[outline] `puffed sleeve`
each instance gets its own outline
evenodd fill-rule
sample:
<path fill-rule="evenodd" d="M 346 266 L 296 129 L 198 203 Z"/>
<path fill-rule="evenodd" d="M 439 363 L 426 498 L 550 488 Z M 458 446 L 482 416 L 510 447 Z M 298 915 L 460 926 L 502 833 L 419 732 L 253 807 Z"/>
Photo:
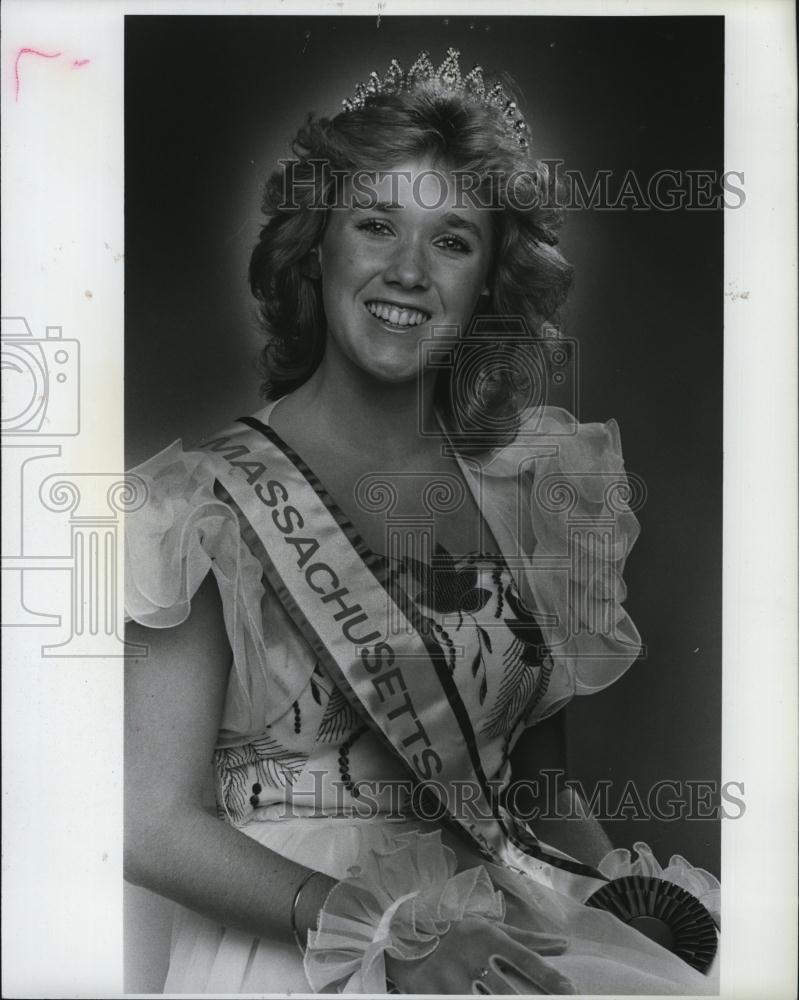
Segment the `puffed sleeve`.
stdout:
<path fill-rule="evenodd" d="M 266 595 L 262 567 L 242 539 L 235 513 L 214 495 L 215 472 L 208 456 L 200 451 L 184 451 L 179 440 L 128 473 L 136 479 L 136 490 L 147 498 L 143 504 L 125 518 L 125 618 L 151 628 L 169 628 L 184 622 L 190 614 L 192 599 L 208 572 L 213 572 L 218 586 L 238 689 L 233 693 L 238 701 L 253 710 L 253 700 L 259 701 L 258 712 L 279 713 L 303 678 L 281 677 L 269 673 L 265 631 L 266 605 L 273 603 L 273 594 Z"/>
<path fill-rule="evenodd" d="M 620 677 L 639 656 L 641 637 L 623 606 L 627 591 L 622 576 L 628 555 L 641 529 L 633 509 L 642 499 L 636 481 L 625 473 L 617 422 L 581 424 L 563 408 L 547 407 L 529 412 L 514 443 L 500 452 L 483 468 L 484 495 L 507 545 L 520 555 L 517 577 L 523 596 L 537 616 L 551 655 L 552 668 L 545 693 L 529 721 L 537 721 L 555 711 L 574 696 L 600 691 Z"/>

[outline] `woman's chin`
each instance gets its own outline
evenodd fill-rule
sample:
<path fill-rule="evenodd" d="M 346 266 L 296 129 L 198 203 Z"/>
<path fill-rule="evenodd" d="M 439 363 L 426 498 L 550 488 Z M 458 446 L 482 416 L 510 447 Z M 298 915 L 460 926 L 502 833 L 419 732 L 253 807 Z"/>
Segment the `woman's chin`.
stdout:
<path fill-rule="evenodd" d="M 386 356 L 357 357 L 353 359 L 362 372 L 376 381 L 386 384 L 396 385 L 415 381 L 419 376 L 418 352 L 414 350 L 409 356 L 408 352 L 399 352 L 400 356 L 393 355 L 393 351 Z"/>
<path fill-rule="evenodd" d="M 388 385 L 398 385 L 415 382 L 419 373 L 418 366 L 406 368 L 369 366 L 362 369 L 370 376 L 376 381 Z"/>

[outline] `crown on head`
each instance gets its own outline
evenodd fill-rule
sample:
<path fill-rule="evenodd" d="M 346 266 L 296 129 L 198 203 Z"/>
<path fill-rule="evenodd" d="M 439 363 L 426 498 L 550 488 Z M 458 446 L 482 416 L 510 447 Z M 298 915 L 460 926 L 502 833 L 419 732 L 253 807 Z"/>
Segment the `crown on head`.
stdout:
<path fill-rule="evenodd" d="M 527 126 L 517 109 L 516 103 L 510 99 L 499 82 L 488 82 L 484 79 L 482 67 L 476 64 L 466 75 L 462 76 L 459 63 L 459 51 L 450 47 L 443 62 L 436 70 L 427 51 L 423 51 L 406 72 L 397 59 L 392 59 L 382 80 L 377 72 L 372 71 L 366 83 L 358 82 L 353 96 L 342 101 L 343 112 L 359 110 L 367 106 L 373 98 L 383 94 L 395 94 L 411 90 L 420 85 L 428 85 L 446 92 L 463 93 L 498 110 L 507 128 L 522 148 L 527 146 Z"/>

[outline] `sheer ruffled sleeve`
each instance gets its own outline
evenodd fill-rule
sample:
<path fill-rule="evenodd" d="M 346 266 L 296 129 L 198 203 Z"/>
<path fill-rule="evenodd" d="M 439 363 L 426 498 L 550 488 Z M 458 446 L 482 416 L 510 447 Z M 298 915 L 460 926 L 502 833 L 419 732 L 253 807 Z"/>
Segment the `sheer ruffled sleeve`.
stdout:
<path fill-rule="evenodd" d="M 139 509 L 125 516 L 125 617 L 151 628 L 169 628 L 184 622 L 190 614 L 192 598 L 209 571 L 213 572 L 219 589 L 227 634 L 232 652 L 240 704 L 250 711 L 264 710 L 268 700 L 269 715 L 282 710 L 304 678 L 270 676 L 267 667 L 267 651 L 264 631 L 265 609 L 262 568 L 241 537 L 234 511 L 214 496 L 214 469 L 208 456 L 199 451 L 184 451 L 179 440 L 130 472 L 143 486 L 147 499 Z"/>
<path fill-rule="evenodd" d="M 632 509 L 641 500 L 636 482 L 625 474 L 617 422 L 580 424 L 565 410 L 549 407 L 528 412 L 515 441 L 479 468 L 484 512 L 504 551 L 517 557 L 516 576 L 524 598 L 537 615 L 553 661 L 547 688 L 529 721 L 537 721 L 556 710 L 574 695 L 596 693 L 616 680 L 636 660 L 641 648 L 640 636 L 622 605 L 627 593 L 622 575 L 627 557 L 641 529 Z"/>

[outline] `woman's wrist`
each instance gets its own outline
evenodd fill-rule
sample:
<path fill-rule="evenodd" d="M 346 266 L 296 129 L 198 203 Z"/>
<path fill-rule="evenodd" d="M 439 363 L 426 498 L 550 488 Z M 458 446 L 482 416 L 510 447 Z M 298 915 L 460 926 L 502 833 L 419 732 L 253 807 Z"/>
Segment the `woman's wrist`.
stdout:
<path fill-rule="evenodd" d="M 430 955 L 448 935 L 451 925 L 477 920 L 480 928 L 503 921 L 505 909 L 502 894 L 495 890 L 483 865 L 456 875 L 456 855 L 442 844 L 440 830 L 425 834 L 413 832 L 401 836 L 387 849 L 368 848 L 359 855 L 357 867 L 327 895 L 315 934 L 310 935 L 304 966 L 308 981 L 315 992 L 326 992 L 332 986 L 342 992 L 369 994 L 385 993 L 387 976 L 405 989 L 418 960 Z"/>
<path fill-rule="evenodd" d="M 308 931 L 316 928 L 320 911 L 333 887 L 337 884 L 337 880 L 321 872 L 311 871 L 298 885 L 292 902 L 291 913 L 291 928 L 297 942 L 303 951 L 305 950 Z"/>

